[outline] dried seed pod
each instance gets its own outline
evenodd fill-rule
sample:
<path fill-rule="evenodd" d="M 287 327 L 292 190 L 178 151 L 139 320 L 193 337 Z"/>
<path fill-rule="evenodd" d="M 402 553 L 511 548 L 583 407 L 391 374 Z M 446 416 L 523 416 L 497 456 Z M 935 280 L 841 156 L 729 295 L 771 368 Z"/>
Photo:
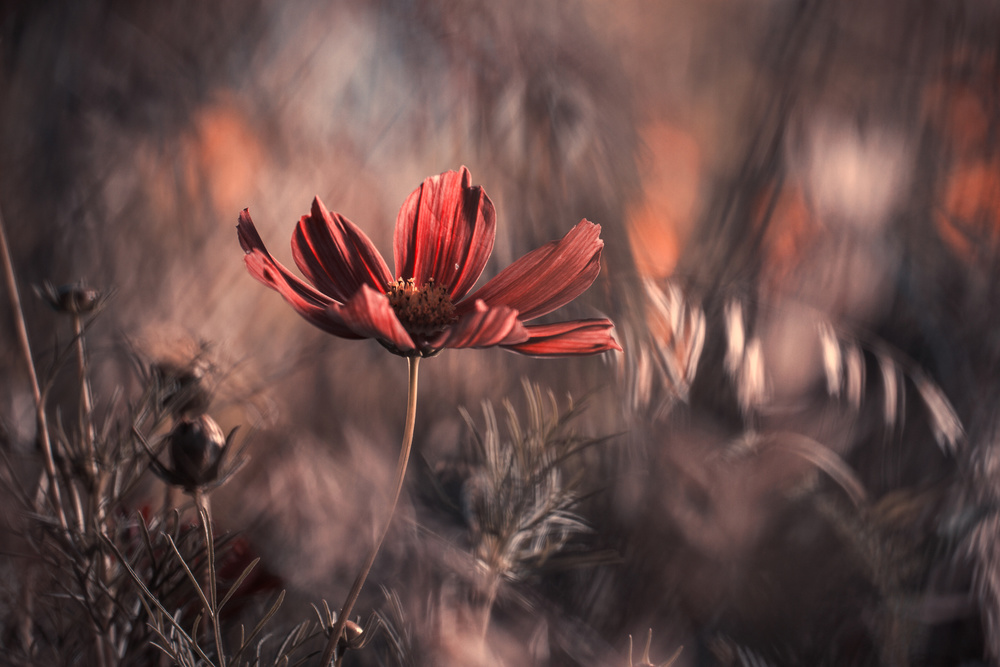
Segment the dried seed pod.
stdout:
<path fill-rule="evenodd" d="M 102 303 L 102 295 L 100 291 L 88 287 L 82 282 L 56 287 L 47 281 L 41 288 L 36 287 L 36 294 L 47 300 L 54 310 L 61 313 L 76 315 L 82 315 L 93 311 Z"/>
<path fill-rule="evenodd" d="M 346 640 L 347 647 L 353 647 L 358 645 L 364 632 L 363 628 L 355 622 L 349 620 L 345 623 L 344 634 L 342 641 Z"/>
<path fill-rule="evenodd" d="M 203 414 L 196 417 L 180 419 L 168 435 L 168 444 L 171 462 L 171 481 L 189 491 L 213 482 L 218 478 L 220 466 L 228 441 L 218 424 L 208 415 Z"/>
<path fill-rule="evenodd" d="M 346 622 L 337 646 L 337 655 L 342 655 L 349 649 L 356 649 L 361 647 L 366 643 L 364 635 L 364 629 L 358 624 L 349 620 Z"/>

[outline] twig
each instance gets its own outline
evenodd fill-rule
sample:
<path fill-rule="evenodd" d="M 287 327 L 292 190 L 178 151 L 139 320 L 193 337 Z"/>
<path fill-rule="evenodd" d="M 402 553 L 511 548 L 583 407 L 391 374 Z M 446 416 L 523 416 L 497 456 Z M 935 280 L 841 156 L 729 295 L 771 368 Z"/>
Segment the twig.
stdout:
<path fill-rule="evenodd" d="M 50 500 L 59 520 L 60 526 L 65 530 L 69 528 L 62 504 L 57 478 L 50 436 L 45 412 L 44 401 L 35 369 L 15 275 L 5 228 L 5 223 L 0 210 L 0 249 L 7 285 L 8 292 L 14 312 L 14 317 L 19 343 L 27 368 L 36 409 L 37 437 L 43 453 L 46 476 L 48 481 Z"/>
<path fill-rule="evenodd" d="M 73 311 L 72 315 L 80 388 L 80 419 L 84 445 L 86 451 L 84 464 L 91 479 L 96 485 L 96 478 L 98 474 L 95 428 L 93 418 L 93 397 L 88 375 L 88 367 L 84 336 L 84 328 L 81 315 Z M 95 513 L 100 521 L 99 513 Z M 95 498 L 100 494 L 94 493 Z"/>

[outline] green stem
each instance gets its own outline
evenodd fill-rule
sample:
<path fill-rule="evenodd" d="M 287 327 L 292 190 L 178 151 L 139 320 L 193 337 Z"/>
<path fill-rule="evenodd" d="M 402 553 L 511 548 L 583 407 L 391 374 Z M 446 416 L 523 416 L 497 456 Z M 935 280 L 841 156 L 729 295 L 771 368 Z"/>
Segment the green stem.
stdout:
<path fill-rule="evenodd" d="M 389 529 L 401 492 L 412 444 L 416 412 L 419 356 L 408 357 L 409 376 L 407 410 L 403 439 L 396 470 L 394 494 L 383 526 L 339 613 L 320 662 L 321 667 L 326 667 L 334 658 L 338 643 L 353 608 Z M 337 667 L 341 664 L 343 652 L 336 656 Z"/>

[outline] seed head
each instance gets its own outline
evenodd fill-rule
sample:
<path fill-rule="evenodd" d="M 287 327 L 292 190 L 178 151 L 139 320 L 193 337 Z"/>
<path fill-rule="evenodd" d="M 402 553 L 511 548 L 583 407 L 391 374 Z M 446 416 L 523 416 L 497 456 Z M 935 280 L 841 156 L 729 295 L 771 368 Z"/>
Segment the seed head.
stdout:
<path fill-rule="evenodd" d="M 101 304 L 102 294 L 98 290 L 88 287 L 81 282 L 57 287 L 47 281 L 42 287 L 36 287 L 36 292 L 50 304 L 57 312 L 75 315 L 80 315 L 92 312 Z"/>

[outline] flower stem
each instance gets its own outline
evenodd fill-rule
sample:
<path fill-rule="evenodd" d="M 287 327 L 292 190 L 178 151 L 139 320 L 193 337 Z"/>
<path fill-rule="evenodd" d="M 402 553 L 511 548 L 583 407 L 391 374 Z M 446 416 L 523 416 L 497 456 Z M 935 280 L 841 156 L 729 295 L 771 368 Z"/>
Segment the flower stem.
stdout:
<path fill-rule="evenodd" d="M 408 357 L 409 376 L 407 410 L 403 439 L 396 470 L 394 494 L 383 526 L 339 613 L 320 662 L 321 667 L 326 667 L 333 660 L 339 641 L 354 605 L 359 597 L 362 588 L 389 529 L 402 488 L 412 444 L 415 421 L 417 397 L 419 356 Z M 344 652 L 337 655 L 335 665 L 340 666 Z"/>

